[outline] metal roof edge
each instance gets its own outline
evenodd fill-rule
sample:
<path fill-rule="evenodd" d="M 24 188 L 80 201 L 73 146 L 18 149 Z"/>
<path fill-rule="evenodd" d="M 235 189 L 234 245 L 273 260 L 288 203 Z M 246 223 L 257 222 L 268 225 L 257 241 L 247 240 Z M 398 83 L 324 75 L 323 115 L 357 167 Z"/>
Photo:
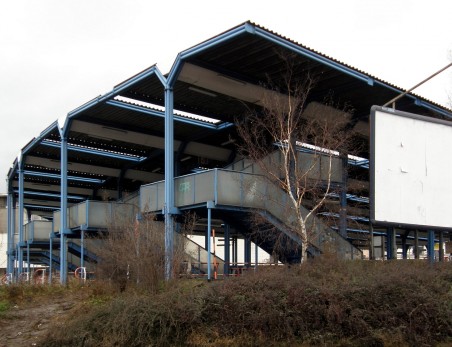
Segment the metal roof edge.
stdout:
<path fill-rule="evenodd" d="M 300 50 L 304 53 L 308 53 L 308 55 L 323 63 L 327 63 L 332 67 L 358 78 L 366 82 L 372 86 L 376 83 L 383 87 L 390 89 L 398 93 L 404 93 L 403 89 L 391 83 L 382 80 L 374 76 L 349 65 L 303 45 L 255 23 L 250 22 L 249 24 L 255 26 L 255 33 L 260 36 L 269 39 L 278 44 L 283 43 L 287 48 L 295 50 Z M 416 105 L 430 109 L 447 117 L 452 119 L 452 110 L 450 110 L 446 107 L 414 93 L 408 93 L 407 96 L 413 98 Z"/>
<path fill-rule="evenodd" d="M 248 21 L 241 24 L 215 36 L 202 42 L 183 51 L 178 54 L 175 61 L 172 66 L 167 76 L 167 88 L 172 88 L 175 82 L 180 71 L 182 65 L 182 61 L 197 53 L 201 52 L 203 50 L 228 40 L 246 32 L 250 33 L 254 33 L 254 25 L 249 21 Z"/>
<path fill-rule="evenodd" d="M 39 136 L 34 138 L 26 145 L 22 148 L 22 156 L 25 156 L 29 150 L 35 146 L 36 144 L 41 142 L 43 138 L 44 138 L 52 131 L 58 128 L 58 122 L 54 121 L 51 125 L 41 132 Z"/>
<path fill-rule="evenodd" d="M 145 78 L 155 74 L 163 86 L 165 85 L 166 81 L 166 79 L 158 68 L 157 64 L 153 64 L 153 65 L 134 75 L 122 82 L 114 86 L 113 91 L 122 90 Z"/>
<path fill-rule="evenodd" d="M 17 171 L 18 165 L 18 158 L 16 157 L 13 162 L 13 164 L 10 168 L 8 172 L 7 177 L 9 181 L 12 181 L 13 176 L 16 171 Z"/>
<path fill-rule="evenodd" d="M 304 46 L 266 29 L 256 25 L 255 30 L 256 35 L 273 42 L 285 48 L 287 48 L 295 52 L 295 53 L 299 53 L 328 66 L 352 76 L 361 80 L 371 85 L 373 84 L 373 78 L 359 71 L 337 61 Z"/>
<path fill-rule="evenodd" d="M 189 48 L 179 53 L 170 71 L 167 75 L 167 87 L 172 87 L 182 66 L 182 61 L 193 55 L 198 53 L 207 48 L 237 36 L 245 32 L 262 37 L 297 53 L 300 53 L 328 66 L 361 80 L 371 86 L 378 84 L 383 87 L 392 90 L 397 93 L 403 93 L 403 89 L 388 82 L 382 80 L 372 75 L 301 44 L 293 40 L 257 24 L 251 21 L 246 21 L 228 30 Z M 416 105 L 424 107 L 449 118 L 452 118 L 451 110 L 439 104 L 414 93 L 408 93 L 407 96 L 413 98 Z"/>
<path fill-rule="evenodd" d="M 92 99 L 86 103 L 67 113 L 68 120 L 74 118 L 79 114 L 92 107 L 98 104 L 113 98 L 121 93 L 125 89 L 130 87 L 134 84 L 144 79 L 153 75 L 157 75 L 156 76 L 164 87 L 166 83 L 166 79 L 155 64 L 150 67 L 137 74 L 115 86 L 111 91 L 103 95 L 99 95 L 99 96 Z M 65 126 L 67 126 L 68 122 L 67 120 Z"/>

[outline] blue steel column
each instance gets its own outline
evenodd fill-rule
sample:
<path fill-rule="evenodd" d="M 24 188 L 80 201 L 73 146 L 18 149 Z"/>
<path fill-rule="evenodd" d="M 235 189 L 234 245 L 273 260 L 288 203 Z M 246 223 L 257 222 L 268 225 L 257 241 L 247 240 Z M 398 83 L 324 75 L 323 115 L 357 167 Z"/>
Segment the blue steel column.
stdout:
<path fill-rule="evenodd" d="M 244 266 L 245 268 L 249 268 L 251 265 L 251 241 L 250 236 L 248 236 L 244 235 Z"/>
<path fill-rule="evenodd" d="M 52 284 L 52 279 L 53 263 L 52 265 L 53 259 L 53 233 L 52 231 L 49 235 L 49 252 L 50 250 L 49 258 L 50 262 L 49 263 L 49 276 L 48 278 L 49 284 Z M 53 221 L 52 223 L 52 230 L 53 228 Z"/>
<path fill-rule="evenodd" d="M 347 189 L 348 167 L 348 156 L 345 154 L 341 155 L 342 169 L 342 179 L 340 193 L 340 218 L 339 225 L 340 235 L 345 238 L 347 238 Z M 345 254 L 345 250 L 340 250 L 343 251 Z"/>
<path fill-rule="evenodd" d="M 23 271 L 23 255 L 22 244 L 24 240 L 24 223 L 23 219 L 24 213 L 24 173 L 22 163 L 22 158 L 19 163 L 19 171 L 18 169 L 19 177 L 19 214 L 18 218 L 19 228 L 19 235 L 18 258 L 18 274 L 20 275 Z"/>
<path fill-rule="evenodd" d="M 257 272 L 258 266 L 258 246 L 255 242 L 254 246 L 255 244 L 255 269 Z"/>
<path fill-rule="evenodd" d="M 14 245 L 15 240 L 15 236 L 17 228 L 16 221 L 17 215 L 16 206 L 17 204 L 16 199 L 13 199 L 13 209 L 11 210 L 12 228 L 12 239 L 13 237 L 12 249 L 14 253 L 13 258 L 13 271 L 14 277 L 18 275 L 17 268 L 18 264 L 17 263 L 18 256 L 17 251 L 17 245 Z"/>
<path fill-rule="evenodd" d="M 394 259 L 393 248 L 393 239 L 392 234 L 394 233 L 394 229 L 392 227 L 388 227 L 387 229 L 386 238 L 386 245 L 387 259 Z"/>
<path fill-rule="evenodd" d="M 60 185 L 61 183 L 60 210 L 60 283 L 64 286 L 67 282 L 67 256 L 66 243 L 67 221 L 67 209 L 68 205 L 67 198 L 67 161 L 68 163 L 67 154 L 67 139 L 65 136 L 61 136 L 61 178 Z"/>
<path fill-rule="evenodd" d="M 209 206 L 209 204 L 207 204 L 208 217 L 207 236 L 207 278 L 209 282 L 211 279 L 211 209 Z"/>
<path fill-rule="evenodd" d="M 82 227 L 80 233 L 81 231 L 81 242 L 80 259 L 81 259 L 80 263 L 80 267 L 84 268 L 84 234 L 85 232 L 84 227 Z"/>
<path fill-rule="evenodd" d="M 419 259 L 419 231 L 416 229 L 414 233 L 414 253 L 415 259 Z"/>
<path fill-rule="evenodd" d="M 224 275 L 227 276 L 229 275 L 230 261 L 230 229 L 229 224 L 225 224 L 224 227 Z"/>
<path fill-rule="evenodd" d="M 172 278 L 173 256 L 174 230 L 175 223 L 174 222 L 173 213 L 175 208 L 174 203 L 174 133 L 173 110 L 173 106 L 174 102 L 173 97 L 173 92 L 172 88 L 166 87 L 165 90 L 165 204 L 164 208 L 165 230 L 165 279 L 168 280 Z"/>
<path fill-rule="evenodd" d="M 7 252 L 7 274 L 13 273 L 13 269 L 14 265 L 13 266 L 14 243 L 14 224 L 13 220 L 14 216 L 13 211 L 13 204 L 14 198 L 11 185 L 8 179 L 7 211 L 8 215 L 7 216 L 7 243 L 8 247 Z"/>
<path fill-rule="evenodd" d="M 429 230 L 428 233 L 428 242 L 427 251 L 429 262 L 433 262 L 435 261 L 434 256 L 434 245 L 435 233 L 433 230 Z"/>
<path fill-rule="evenodd" d="M 27 241 L 27 268 L 28 278 L 28 282 L 30 282 L 31 278 L 31 272 L 30 274 L 31 269 L 30 264 L 30 243 L 28 239 Z"/>
<path fill-rule="evenodd" d="M 442 262 L 444 261 L 444 232 L 442 231 L 440 231 L 439 238 L 439 261 Z"/>
<path fill-rule="evenodd" d="M 405 261 L 407 258 L 408 246 L 406 240 L 407 240 L 406 235 L 405 237 L 401 237 L 402 245 L 402 257 Z"/>

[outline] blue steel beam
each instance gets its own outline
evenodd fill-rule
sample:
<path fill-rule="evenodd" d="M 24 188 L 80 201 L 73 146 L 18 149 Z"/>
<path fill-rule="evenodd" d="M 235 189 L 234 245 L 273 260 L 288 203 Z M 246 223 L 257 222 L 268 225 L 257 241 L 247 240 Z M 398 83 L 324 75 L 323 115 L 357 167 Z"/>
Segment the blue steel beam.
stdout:
<path fill-rule="evenodd" d="M 92 183 L 99 184 L 103 184 L 106 180 L 93 178 L 76 176 L 68 176 L 66 173 L 66 179 L 69 181 L 76 181 Z M 61 179 L 61 175 L 59 174 L 55 174 L 43 172 L 25 170 L 24 173 L 25 176 L 44 177 L 48 178 Z"/>
<path fill-rule="evenodd" d="M 359 233 L 366 234 L 370 234 L 370 231 L 361 229 L 351 228 L 347 228 L 347 231 L 353 233 Z M 383 236 L 387 236 L 387 233 L 385 232 L 374 231 L 373 233 L 374 235 Z M 428 241 L 428 238 L 426 237 L 418 237 L 418 240 L 421 241 Z M 407 236 L 406 239 L 409 240 L 415 240 L 415 236 Z M 339 228 L 335 226 L 333 226 L 330 228 L 337 231 Z M 396 233 L 396 238 L 401 238 L 401 235 Z M 436 242 L 438 242 L 437 238 L 433 240 Z"/>
<path fill-rule="evenodd" d="M 126 161 L 140 162 L 146 159 L 145 157 L 129 154 L 113 152 L 114 151 L 106 151 L 98 149 L 78 146 L 69 144 L 67 144 L 67 149 L 71 151 L 85 153 L 90 154 L 107 157 L 117 159 L 128 160 Z M 55 141 L 44 140 L 40 142 L 42 145 L 54 148 L 60 148 L 61 144 L 62 143 Z"/>
<path fill-rule="evenodd" d="M 60 198 L 60 194 L 43 192 L 32 191 L 28 191 L 24 190 L 24 195 L 33 195 L 38 196 L 49 197 Z M 79 200 L 86 200 L 86 197 L 79 196 L 73 195 L 68 195 L 68 199 Z M 18 193 L 18 189 L 14 190 L 15 193 Z M 50 177 L 46 175 L 44 175 L 42 176 L 48 177 Z M 25 170 L 24 174 L 27 175 Z M 61 177 L 55 177 L 59 179 Z M 68 176 L 68 180 L 72 180 L 69 178 Z M 97 182 L 100 183 L 104 183 L 102 182 Z"/>
<path fill-rule="evenodd" d="M 138 112 L 152 116 L 163 118 L 165 117 L 165 112 L 157 110 L 150 109 L 143 106 L 129 104 L 125 102 L 118 100 L 108 100 L 106 104 L 117 107 L 133 111 Z M 173 119 L 179 122 L 188 124 L 202 127 L 214 130 L 221 130 L 230 127 L 234 125 L 233 123 L 225 122 L 217 124 L 214 124 L 200 120 L 192 119 L 174 114 L 173 115 Z"/>
<path fill-rule="evenodd" d="M 30 204 L 24 204 L 24 207 L 30 209 L 46 209 L 52 211 L 56 211 L 61 209 L 58 207 L 48 206 L 44 205 Z"/>
<path fill-rule="evenodd" d="M 369 198 L 365 197 L 360 197 L 353 194 L 346 194 L 346 196 L 347 200 L 359 202 L 368 204 L 369 202 Z M 335 198 L 340 198 L 340 195 L 336 193 L 330 193 L 326 196 L 330 197 Z"/>

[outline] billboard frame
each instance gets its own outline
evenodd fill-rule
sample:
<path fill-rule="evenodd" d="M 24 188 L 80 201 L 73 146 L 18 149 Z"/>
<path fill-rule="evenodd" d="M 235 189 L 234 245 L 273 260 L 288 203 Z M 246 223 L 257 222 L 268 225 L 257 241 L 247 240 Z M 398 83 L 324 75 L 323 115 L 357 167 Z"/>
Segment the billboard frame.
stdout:
<path fill-rule="evenodd" d="M 376 170 L 375 163 L 376 159 L 375 155 L 376 149 L 376 136 L 375 132 L 376 128 L 376 112 L 380 112 L 390 114 L 396 116 L 437 124 L 444 125 L 452 128 L 452 122 L 444 120 L 421 115 L 400 111 L 391 108 L 373 105 L 371 108 L 369 123 L 370 123 L 370 137 L 369 141 L 370 147 L 369 174 L 369 179 L 370 187 L 369 192 L 370 222 L 372 225 L 386 227 L 393 227 L 403 229 L 434 230 L 442 231 L 443 230 L 450 231 L 451 227 L 443 226 L 418 224 L 414 223 L 376 220 L 375 211 L 375 199 L 376 193 L 375 188 Z"/>

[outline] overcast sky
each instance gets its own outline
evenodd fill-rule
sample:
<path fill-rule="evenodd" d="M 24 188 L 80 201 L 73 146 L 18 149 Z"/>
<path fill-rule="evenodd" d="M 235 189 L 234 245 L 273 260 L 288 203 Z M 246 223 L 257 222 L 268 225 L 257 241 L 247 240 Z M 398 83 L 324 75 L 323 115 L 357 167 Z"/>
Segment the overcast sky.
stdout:
<path fill-rule="evenodd" d="M 6 192 L 5 178 L 9 168 L 21 149 L 51 123 L 92 98 L 110 91 L 115 85 L 156 62 L 163 73 L 168 72 L 178 52 L 231 28 L 247 20 L 251 20 L 280 34 L 403 88 L 411 87 L 446 65 L 451 60 L 452 40 L 452 0 L 384 0 L 278 1 L 256 0 L 201 1 L 103 0 L 20 0 L 12 1 L 0 0 L 0 140 L 0 193 Z M 444 106 L 452 92 L 452 67 L 415 92 Z"/>

